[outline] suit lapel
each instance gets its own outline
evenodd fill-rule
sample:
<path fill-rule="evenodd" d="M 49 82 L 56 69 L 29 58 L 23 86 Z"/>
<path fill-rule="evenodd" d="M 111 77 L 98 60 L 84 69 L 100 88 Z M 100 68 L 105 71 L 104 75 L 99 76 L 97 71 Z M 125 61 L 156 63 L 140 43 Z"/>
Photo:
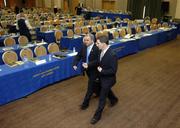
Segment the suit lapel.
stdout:
<path fill-rule="evenodd" d="M 103 59 L 104 61 L 109 51 L 109 49 L 108 49 L 103 56 L 101 60 L 102 63 Z M 100 60 L 100 57 L 99 58 Z M 110 61 L 110 60 L 109 59 L 109 61 Z"/>

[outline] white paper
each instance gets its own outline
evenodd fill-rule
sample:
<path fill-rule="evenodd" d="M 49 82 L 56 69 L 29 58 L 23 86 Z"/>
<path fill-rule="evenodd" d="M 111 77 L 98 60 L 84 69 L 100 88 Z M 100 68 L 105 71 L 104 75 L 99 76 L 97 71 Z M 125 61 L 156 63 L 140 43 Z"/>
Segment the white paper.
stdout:
<path fill-rule="evenodd" d="M 39 60 L 35 61 L 35 64 L 38 65 L 46 63 L 46 60 L 44 58 L 43 60 Z"/>
<path fill-rule="evenodd" d="M 79 53 L 77 52 L 73 52 L 66 55 L 70 56 L 75 56 Z"/>

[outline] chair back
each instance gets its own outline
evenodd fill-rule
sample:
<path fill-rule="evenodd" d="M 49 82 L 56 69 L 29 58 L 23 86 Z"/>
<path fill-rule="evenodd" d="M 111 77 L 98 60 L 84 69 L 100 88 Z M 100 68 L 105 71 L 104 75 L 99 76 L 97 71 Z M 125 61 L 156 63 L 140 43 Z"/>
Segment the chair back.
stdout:
<path fill-rule="evenodd" d="M 7 37 L 6 39 L 5 37 L 4 44 L 6 46 L 12 46 L 16 44 L 15 39 L 11 37 Z"/>
<path fill-rule="evenodd" d="M 20 54 L 21 60 L 22 60 L 26 57 L 28 60 L 32 58 L 33 58 L 33 53 L 31 49 L 29 48 L 23 48 L 25 49 L 21 49 Z"/>
<path fill-rule="evenodd" d="M 119 32 L 118 31 L 114 31 L 113 34 L 113 38 L 115 39 L 119 38 Z"/>
<path fill-rule="evenodd" d="M 81 35 L 81 28 L 77 27 L 74 29 L 75 34 L 77 35 Z"/>
<path fill-rule="evenodd" d="M 55 30 L 55 35 L 56 43 L 60 43 L 60 41 L 63 36 L 63 35 L 62 31 L 58 30 L 56 32 Z"/>
<path fill-rule="evenodd" d="M 142 31 L 141 27 L 139 26 L 137 26 L 136 29 L 136 33 L 141 33 Z"/>
<path fill-rule="evenodd" d="M 121 37 L 125 37 L 126 33 L 126 31 L 123 27 L 122 29 L 120 29 L 119 33 Z"/>
<path fill-rule="evenodd" d="M 45 47 L 41 45 L 40 46 L 36 46 L 34 50 L 35 55 L 38 57 L 38 56 L 42 56 L 47 55 L 47 51 Z"/>
<path fill-rule="evenodd" d="M 40 32 L 44 32 L 48 31 L 48 27 L 45 25 L 44 25 L 40 27 Z"/>
<path fill-rule="evenodd" d="M 73 33 L 72 29 L 69 29 L 67 32 L 67 37 L 69 38 L 73 38 L 74 36 L 74 31 Z"/>
<path fill-rule="evenodd" d="M 100 24 L 97 25 L 97 30 L 100 31 L 102 31 L 102 25 Z"/>
<path fill-rule="evenodd" d="M 4 63 L 8 65 L 11 65 L 18 61 L 18 57 L 16 53 L 17 52 L 11 51 L 7 51 L 3 53 L 2 58 Z"/>
<path fill-rule="evenodd" d="M 107 25 L 105 23 L 103 26 L 103 29 L 107 29 Z"/>
<path fill-rule="evenodd" d="M 59 46 L 55 43 L 50 43 L 48 46 L 48 52 L 51 53 L 55 53 L 60 51 Z"/>
<path fill-rule="evenodd" d="M 151 23 L 153 24 L 157 24 L 158 20 L 157 18 L 152 18 Z"/>
<path fill-rule="evenodd" d="M 28 44 L 28 42 L 29 42 L 27 37 L 22 35 L 21 36 L 20 35 L 18 39 L 19 45 L 24 46 Z"/>
<path fill-rule="evenodd" d="M 87 27 L 83 27 L 82 30 L 83 35 L 84 34 L 88 34 L 89 32 L 89 28 Z"/>
<path fill-rule="evenodd" d="M 127 34 L 131 34 L 130 35 L 132 34 L 132 30 L 131 27 L 129 27 L 125 30 L 127 30 Z"/>
<path fill-rule="evenodd" d="M 94 34 L 95 32 L 96 34 L 97 30 L 96 26 L 92 26 L 91 29 Z"/>

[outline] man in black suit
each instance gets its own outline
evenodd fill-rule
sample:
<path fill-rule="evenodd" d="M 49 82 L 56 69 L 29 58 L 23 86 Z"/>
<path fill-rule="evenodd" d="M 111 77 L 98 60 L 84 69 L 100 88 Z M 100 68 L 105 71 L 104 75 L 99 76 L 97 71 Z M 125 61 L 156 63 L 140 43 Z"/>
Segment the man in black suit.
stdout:
<path fill-rule="evenodd" d="M 97 84 L 95 84 L 97 79 L 98 79 L 98 73 L 97 69 L 98 63 L 98 57 L 100 52 L 98 48 L 94 43 L 94 36 L 91 34 L 87 34 L 83 39 L 83 46 L 81 50 L 75 58 L 73 63 L 73 67 L 75 71 L 77 68 L 77 64 L 78 64 L 80 60 L 82 60 L 82 64 L 83 68 L 86 73 L 88 77 L 88 86 L 86 94 L 84 98 L 84 100 L 82 104 L 81 105 L 81 109 L 84 110 L 87 108 L 88 108 L 90 99 L 94 91 L 97 94 L 95 95 L 99 95 L 100 90 L 100 86 Z"/>
<path fill-rule="evenodd" d="M 115 54 L 111 48 L 108 46 L 109 42 L 108 37 L 103 35 L 98 38 L 96 44 L 101 51 L 99 59 L 99 65 L 97 68 L 99 73 L 99 77 L 101 85 L 101 87 L 99 103 L 98 107 L 92 119 L 91 120 L 91 124 L 95 124 L 96 123 L 101 119 L 101 115 L 104 108 L 105 106 L 107 96 L 110 101 L 111 105 L 111 107 L 118 103 L 118 99 L 114 94 L 111 89 L 116 82 L 116 75 L 118 64 L 118 60 Z"/>
<path fill-rule="evenodd" d="M 29 42 L 31 42 L 32 41 L 30 31 L 31 27 L 32 28 L 30 24 L 29 25 L 29 21 L 28 21 L 22 11 L 21 14 L 20 13 L 19 18 L 17 22 L 18 27 L 20 35 L 23 35 L 27 37 Z"/>

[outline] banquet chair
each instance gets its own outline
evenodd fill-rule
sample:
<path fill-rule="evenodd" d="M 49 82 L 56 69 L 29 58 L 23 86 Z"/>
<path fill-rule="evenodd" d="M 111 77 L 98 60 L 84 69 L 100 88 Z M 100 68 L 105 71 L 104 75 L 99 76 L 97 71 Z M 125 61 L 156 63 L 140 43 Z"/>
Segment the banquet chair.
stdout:
<path fill-rule="evenodd" d="M 3 53 L 2 58 L 2 59 L 4 63 L 5 64 L 9 66 L 11 66 L 15 64 L 15 62 L 19 61 L 18 60 L 18 57 L 16 53 L 17 52 L 11 51 L 7 51 Z"/>
<path fill-rule="evenodd" d="M 74 36 L 74 31 L 73 33 L 72 29 L 69 29 L 67 32 L 67 37 L 69 38 L 73 38 Z"/>
<path fill-rule="evenodd" d="M 15 39 L 11 37 L 6 37 L 4 41 L 4 45 L 7 46 L 12 46 L 16 44 Z"/>
<path fill-rule="evenodd" d="M 43 56 L 47 55 L 47 51 L 45 47 L 41 45 L 40 46 L 36 46 L 34 50 L 35 55 L 38 57 L 39 56 Z"/>
<path fill-rule="evenodd" d="M 28 44 L 29 42 L 27 37 L 22 35 L 20 37 L 19 35 L 18 41 L 20 46 L 24 46 Z"/>
<path fill-rule="evenodd" d="M 50 43 L 48 46 L 48 52 L 51 53 L 55 53 L 60 51 L 59 46 L 55 43 Z"/>
<path fill-rule="evenodd" d="M 21 49 L 20 54 L 21 61 L 22 60 L 26 57 L 28 60 L 32 58 L 33 58 L 33 53 L 31 49 L 29 48 L 23 48 L 25 49 Z"/>
<path fill-rule="evenodd" d="M 56 30 L 55 33 L 55 37 L 56 43 L 59 43 L 60 45 L 60 41 L 63 36 L 63 35 L 62 31 L 58 30 Z"/>

